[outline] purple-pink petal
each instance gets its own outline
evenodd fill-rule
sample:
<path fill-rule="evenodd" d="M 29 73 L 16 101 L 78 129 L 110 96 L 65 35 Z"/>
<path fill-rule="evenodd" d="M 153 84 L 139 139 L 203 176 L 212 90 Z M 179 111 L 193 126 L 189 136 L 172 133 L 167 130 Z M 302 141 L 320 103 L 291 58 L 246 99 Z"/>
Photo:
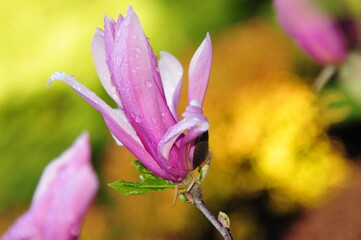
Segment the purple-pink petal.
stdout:
<path fill-rule="evenodd" d="M 84 132 L 70 148 L 59 157 L 51 162 L 45 169 L 35 192 L 30 209 L 21 217 L 16 222 L 3 237 L 2 240 L 35 240 L 39 239 L 46 240 L 74 240 L 78 238 L 82 221 L 93 199 L 98 188 L 98 181 L 91 165 L 91 154 L 88 134 Z"/>
<path fill-rule="evenodd" d="M 181 88 L 182 84 L 183 70 L 182 66 L 178 60 L 174 56 L 167 52 L 160 52 L 161 57 L 158 63 L 161 79 L 165 94 L 167 104 L 175 119 L 178 121 L 177 108 L 179 101 Z"/>
<path fill-rule="evenodd" d="M 301 47 L 317 61 L 322 64 L 328 64 L 337 63 L 343 61 L 347 53 L 347 48 L 345 39 L 336 19 L 332 16 L 329 15 L 317 5 L 317 1 L 313 0 L 276 0 L 275 5 L 279 20 L 284 29 L 298 42 Z"/>
<path fill-rule="evenodd" d="M 106 58 L 105 42 L 104 35 L 104 31 L 97 29 L 96 33 L 94 35 L 92 43 L 92 53 L 94 61 L 94 64 L 98 75 L 104 88 L 107 92 L 110 97 L 116 102 L 119 107 L 122 107 L 116 88 L 111 79 L 111 75 L 108 66 Z"/>
<path fill-rule="evenodd" d="M 66 83 L 76 92 L 82 97 L 91 105 L 101 113 L 108 127 L 112 134 L 142 162 L 147 168 L 155 173 L 159 176 L 163 177 L 167 177 L 167 175 L 157 162 L 154 161 L 152 157 L 146 150 L 143 146 L 136 133 L 134 129 L 130 127 L 128 122 L 123 119 L 117 112 L 108 105 L 94 93 L 77 81 L 75 79 L 73 76 L 58 72 L 53 74 L 48 83 L 48 87 L 53 81 L 58 80 L 62 81 Z"/>
<path fill-rule="evenodd" d="M 160 156 L 165 159 L 170 159 L 172 165 L 178 167 L 179 169 L 188 171 L 193 170 L 192 163 L 193 159 L 188 159 L 186 152 L 189 148 L 189 144 L 193 143 L 198 137 L 209 129 L 209 125 L 207 120 L 203 113 L 202 109 L 197 106 L 188 106 L 186 112 L 182 115 L 186 117 L 185 118 L 170 128 L 168 130 L 161 140 L 158 146 L 158 151 Z M 182 138 L 178 155 L 177 162 L 173 163 L 170 154 L 175 146 L 177 139 L 187 130 L 188 130 Z"/>
<path fill-rule="evenodd" d="M 114 109 L 114 110 L 122 119 L 122 120 L 128 124 L 129 128 L 133 128 L 132 127 L 130 123 L 125 115 L 124 111 L 121 109 Z M 119 146 L 124 146 L 119 139 L 118 139 L 114 136 L 115 135 L 111 133 L 112 135 L 112 136 L 116 142 Z"/>
<path fill-rule="evenodd" d="M 116 24 L 113 19 L 107 17 L 107 15 L 105 15 L 104 18 L 104 29 L 105 49 L 106 53 L 110 53 L 113 52 L 114 48 L 114 44 L 115 30 Z M 113 74 L 114 64 L 114 59 L 113 54 L 106 54 L 106 61 L 108 65 L 108 68 L 111 74 Z M 122 22 L 122 18 L 119 20 L 121 20 L 120 23 Z M 113 83 L 114 85 L 116 84 L 114 83 Z M 112 78 L 114 77 L 113 75 Z"/>
<path fill-rule="evenodd" d="M 152 64 L 151 51 L 148 47 L 148 40 L 144 34 L 138 18 L 131 8 L 127 12 L 127 17 L 125 18 L 115 36 L 114 57 L 114 72 L 115 80 L 121 87 L 119 93 L 124 109 L 126 115 L 139 137 L 147 151 L 156 159 L 156 154 L 155 150 L 158 142 L 169 127 L 175 124 L 175 120 L 166 103 L 165 97 L 160 93 L 154 75 L 159 75 L 159 73 L 155 72 Z"/>
<path fill-rule="evenodd" d="M 209 33 L 208 32 L 206 37 L 197 50 L 192 58 L 191 62 L 190 62 L 188 75 L 189 77 L 188 100 L 189 105 L 191 101 L 196 100 L 202 105 L 203 103 L 209 80 L 212 61 L 212 45 Z"/>

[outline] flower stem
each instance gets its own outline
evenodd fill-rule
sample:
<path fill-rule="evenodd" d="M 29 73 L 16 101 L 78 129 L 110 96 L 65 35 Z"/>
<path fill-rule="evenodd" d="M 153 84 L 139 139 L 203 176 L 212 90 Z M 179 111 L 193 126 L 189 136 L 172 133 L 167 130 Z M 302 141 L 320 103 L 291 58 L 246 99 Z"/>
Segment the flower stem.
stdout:
<path fill-rule="evenodd" d="M 210 211 L 205 204 L 203 200 L 203 197 L 201 185 L 199 182 L 195 182 L 191 189 L 190 188 L 189 192 L 193 198 L 194 202 L 195 205 L 213 225 L 219 232 L 225 240 L 233 240 L 230 230 L 221 224 L 218 220 Z"/>
<path fill-rule="evenodd" d="M 316 79 L 313 85 L 313 88 L 315 92 L 319 92 L 330 79 L 335 73 L 336 71 L 336 67 L 332 65 L 330 65 L 324 67 L 321 72 Z"/>

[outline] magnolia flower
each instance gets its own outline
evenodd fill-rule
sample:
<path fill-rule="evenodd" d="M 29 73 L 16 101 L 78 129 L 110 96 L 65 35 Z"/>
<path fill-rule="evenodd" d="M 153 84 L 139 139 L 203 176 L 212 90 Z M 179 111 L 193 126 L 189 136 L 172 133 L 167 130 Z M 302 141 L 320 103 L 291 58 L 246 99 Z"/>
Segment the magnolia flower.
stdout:
<path fill-rule="evenodd" d="M 98 181 L 90 163 L 91 157 L 88 134 L 83 133 L 71 147 L 59 157 L 51 162 L 45 169 L 36 190 L 29 210 L 19 218 L 16 222 L 1 239 L 4 240 L 73 240 L 78 239 L 81 224 L 89 206 L 95 195 L 98 187 Z"/>
<path fill-rule="evenodd" d="M 118 109 L 113 109 L 87 88 L 75 80 L 73 76 L 62 73 L 54 73 L 49 80 L 49 84 L 55 80 L 60 80 L 66 83 L 102 114 L 107 125 L 114 137 L 134 154 L 147 168 L 158 176 L 176 183 L 185 178 L 189 171 L 194 170 L 193 161 L 194 150 L 198 138 L 208 131 L 209 125 L 207 120 L 202 111 L 202 106 L 209 79 L 212 57 L 211 40 L 208 34 L 194 55 L 190 63 L 189 70 L 188 106 L 183 114 L 183 119 L 179 120 L 176 110 L 179 100 L 183 70 L 181 65 L 175 57 L 166 52 L 161 52 L 161 57 L 158 63 L 137 16 L 129 6 L 125 19 L 121 14 L 116 22 L 105 15 L 104 30 L 97 30 L 94 36 L 92 44 L 92 51 L 96 70 L 104 88 L 117 105 Z"/>
<path fill-rule="evenodd" d="M 349 43 L 347 42 L 348 34 L 345 34 L 348 30 L 335 17 L 328 13 L 317 4 L 317 0 L 275 0 L 275 5 L 279 20 L 284 29 L 296 40 L 301 47 L 317 61 L 322 64 L 330 64 L 342 62 L 346 56 Z"/>

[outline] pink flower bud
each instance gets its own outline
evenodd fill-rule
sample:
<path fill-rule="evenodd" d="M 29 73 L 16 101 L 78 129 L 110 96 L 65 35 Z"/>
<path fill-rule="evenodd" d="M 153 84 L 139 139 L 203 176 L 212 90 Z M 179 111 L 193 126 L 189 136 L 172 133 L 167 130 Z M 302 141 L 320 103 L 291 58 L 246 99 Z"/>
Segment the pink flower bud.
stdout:
<path fill-rule="evenodd" d="M 4 240 L 73 240 L 78 239 L 81 225 L 88 208 L 92 201 L 98 189 L 98 181 L 91 165 L 91 152 L 89 142 L 89 137 L 87 133 L 83 133 L 70 148 L 59 157 L 48 164 L 43 173 L 37 187 L 30 207 L 28 211 L 22 215 L 1 239 Z"/>
<path fill-rule="evenodd" d="M 346 58 L 348 44 L 346 37 L 338 21 L 335 17 L 328 13 L 318 5 L 317 0 L 275 0 L 275 6 L 280 23 L 289 35 L 293 37 L 302 48 L 317 61 L 322 64 L 332 64 L 341 62 Z"/>

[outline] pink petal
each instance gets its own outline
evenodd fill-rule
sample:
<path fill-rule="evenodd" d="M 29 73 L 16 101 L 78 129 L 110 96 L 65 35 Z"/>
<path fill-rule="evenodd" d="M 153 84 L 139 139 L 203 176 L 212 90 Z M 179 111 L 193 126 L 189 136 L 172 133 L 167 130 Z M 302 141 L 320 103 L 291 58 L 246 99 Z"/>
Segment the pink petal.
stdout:
<path fill-rule="evenodd" d="M 123 121 L 127 123 L 130 128 L 132 128 L 131 124 L 130 123 L 125 115 L 124 111 L 121 109 L 114 109 L 114 110 L 123 120 Z M 117 144 L 117 145 L 122 146 L 124 146 L 119 139 L 117 139 L 114 135 L 113 133 L 112 136 Z"/>
<path fill-rule="evenodd" d="M 90 90 L 80 83 L 76 81 L 74 77 L 63 73 L 59 72 L 53 74 L 50 79 L 48 83 L 48 88 L 53 81 L 58 80 L 65 82 L 91 105 L 101 113 L 108 127 L 111 132 L 119 141 L 123 143 L 126 148 L 130 151 L 150 170 L 159 176 L 165 178 L 168 176 L 156 161 L 153 160 L 153 159 L 145 149 L 139 139 L 134 129 L 130 127 L 128 122 L 124 121 L 121 116 Z"/>
<path fill-rule="evenodd" d="M 190 63 L 188 76 L 189 75 L 188 103 L 194 100 L 198 101 L 201 105 L 203 102 L 207 88 L 209 79 L 212 61 L 212 45 L 209 33 L 208 32 L 206 37 L 200 46 L 195 53 Z"/>
<path fill-rule="evenodd" d="M 116 90 L 119 96 L 119 89 L 123 87 L 116 81 L 116 77 L 114 75 L 114 59 L 115 51 L 114 53 L 115 38 L 115 34 L 120 28 L 124 19 L 122 15 L 118 16 L 117 22 L 114 22 L 114 20 L 110 18 L 109 18 L 105 15 L 104 19 L 105 25 L 104 23 L 105 41 L 106 59 L 111 76 L 112 83 L 116 88 Z"/>
<path fill-rule="evenodd" d="M 64 240 L 72 240 L 78 237 L 81 224 L 89 206 L 93 199 L 98 188 L 98 181 L 91 165 L 91 154 L 88 134 L 84 133 L 77 140 L 70 148 L 59 157 L 51 162 L 45 169 L 43 173 L 35 193 L 30 210 L 22 216 L 8 232 L 3 239 L 11 240 L 24 239 L 41 239 Z"/>
<path fill-rule="evenodd" d="M 160 75 L 160 72 L 157 63 L 157 57 L 154 53 L 149 41 L 149 39 L 147 39 L 147 43 L 149 57 L 152 69 L 153 69 L 153 78 L 158 90 L 159 94 L 164 97 L 165 96 L 163 87 Z"/>
<path fill-rule="evenodd" d="M 154 70 L 152 62 L 154 62 L 149 48 L 148 41 L 144 34 L 138 18 L 131 8 L 129 8 L 127 15 L 119 29 L 116 33 L 114 51 L 115 52 L 114 59 L 115 66 L 114 71 L 115 80 L 121 87 L 119 90 L 121 99 L 125 113 L 131 124 L 133 126 L 147 151 L 156 159 L 156 148 L 159 141 L 168 128 L 176 123 L 166 103 L 165 97 L 162 95 L 157 86 L 155 75 L 160 75 Z"/>
<path fill-rule="evenodd" d="M 329 15 L 317 5 L 316 1 L 312 0 L 276 0 L 275 5 L 279 20 L 284 29 L 299 43 L 299 45 L 317 61 L 323 64 L 328 64 L 342 61 L 346 56 L 347 51 L 344 36 L 336 22 L 336 19 Z"/>
<path fill-rule="evenodd" d="M 110 73 L 112 74 L 114 67 L 114 59 L 113 54 L 114 44 L 115 30 L 116 24 L 113 19 L 107 17 L 107 15 L 105 15 L 104 18 L 104 35 L 105 43 L 106 59 Z"/>
<path fill-rule="evenodd" d="M 98 183 L 97 178 L 91 166 L 91 151 L 89 141 L 89 135 L 85 132 L 77 140 L 70 149 L 65 152 L 59 157 L 51 162 L 44 171 L 33 199 L 31 210 L 39 221 L 43 221 L 44 226 L 43 233 L 43 239 L 51 239 L 58 240 L 71 239 L 79 234 L 79 230 L 84 216 L 98 188 Z M 43 211 L 43 216 L 38 214 Z M 47 208 L 45 212 L 43 208 Z"/>
<path fill-rule="evenodd" d="M 174 56 L 169 53 L 165 52 L 160 52 L 161 57 L 158 63 L 158 67 L 159 67 L 162 83 L 165 93 L 167 104 L 175 119 L 178 120 L 177 109 L 178 104 L 180 96 L 181 87 L 182 85 L 183 69 L 180 63 Z"/>
<path fill-rule="evenodd" d="M 90 164 L 91 156 L 90 158 L 89 133 L 84 133 L 79 136 L 77 140 L 74 142 L 73 146 L 56 159 L 51 162 L 44 170 L 33 197 L 33 204 L 37 203 L 47 191 L 50 187 L 50 186 L 59 175 L 59 171 L 61 171 L 64 166 L 70 166 L 70 164 L 75 167 L 78 167 L 82 165 Z"/>
<path fill-rule="evenodd" d="M 27 239 L 31 240 L 36 239 L 41 239 L 41 235 L 40 226 L 37 225 L 32 219 L 32 217 L 29 212 L 27 212 L 17 219 L 16 221 L 0 239 L 3 240 L 19 240 Z"/>
<path fill-rule="evenodd" d="M 203 133 L 209 129 L 209 125 L 207 119 L 203 114 L 202 109 L 197 106 L 188 106 L 185 115 L 184 113 L 185 118 L 170 128 L 168 130 L 161 140 L 158 146 L 158 151 L 160 156 L 164 159 L 169 159 L 172 166 L 176 166 L 181 170 L 192 170 L 192 162 L 188 162 L 185 155 L 187 148 L 187 144 L 188 144 L 195 140 Z M 180 152 L 175 162 L 170 156 L 171 151 L 173 151 L 174 145 L 179 136 L 184 133 L 187 129 L 188 131 L 182 139 L 181 147 Z"/>
<path fill-rule="evenodd" d="M 116 102 L 119 107 L 122 107 L 118 94 L 114 85 L 112 82 L 110 73 L 106 59 L 105 41 L 104 36 L 104 32 L 101 30 L 97 29 L 96 33 L 94 35 L 92 43 L 92 50 L 93 58 L 96 70 L 104 88 L 107 92 L 110 97 Z"/>

